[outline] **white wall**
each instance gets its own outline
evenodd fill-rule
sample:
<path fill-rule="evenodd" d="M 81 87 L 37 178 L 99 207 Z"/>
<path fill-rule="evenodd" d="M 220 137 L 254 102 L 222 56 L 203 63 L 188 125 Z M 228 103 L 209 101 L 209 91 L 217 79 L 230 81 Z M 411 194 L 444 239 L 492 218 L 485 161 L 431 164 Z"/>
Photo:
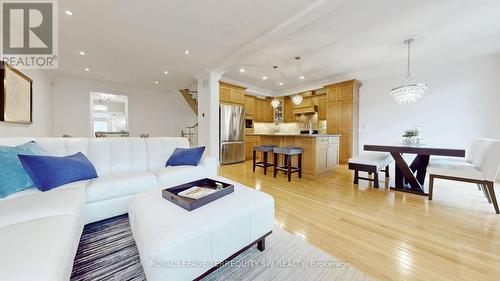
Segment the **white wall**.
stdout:
<path fill-rule="evenodd" d="M 132 137 L 137 137 L 143 133 L 147 133 L 151 136 L 180 136 L 182 129 L 187 126 L 193 126 L 197 121 L 194 113 L 177 91 L 169 93 L 146 91 L 109 83 L 65 77 L 59 77 L 54 81 L 53 96 L 53 132 L 56 137 L 66 133 L 71 135 L 88 137 L 91 133 L 90 114 L 90 104 L 89 91 L 97 91 L 128 96 L 129 112 L 129 130 Z"/>
<path fill-rule="evenodd" d="M 52 136 L 52 103 L 51 86 L 50 84 L 51 80 L 49 74 L 46 70 L 22 70 L 20 71 L 33 80 L 33 124 L 28 125 L 0 122 L 0 137 L 19 137 L 32 136 L 37 137 Z"/>
<path fill-rule="evenodd" d="M 401 105 L 395 102 L 388 94 L 390 89 L 402 83 L 403 73 L 364 80 L 360 92 L 360 151 L 364 144 L 388 144 L 400 142 L 404 130 L 410 128 L 414 125 L 419 125 L 423 127 L 423 136 L 425 144 L 433 144 L 445 146 L 466 148 L 475 137 L 488 137 L 500 139 L 500 55 L 496 55 L 451 63 L 429 65 L 415 70 L 413 74 L 415 79 L 421 82 L 426 82 L 430 88 L 430 92 L 421 100 L 414 104 Z"/>

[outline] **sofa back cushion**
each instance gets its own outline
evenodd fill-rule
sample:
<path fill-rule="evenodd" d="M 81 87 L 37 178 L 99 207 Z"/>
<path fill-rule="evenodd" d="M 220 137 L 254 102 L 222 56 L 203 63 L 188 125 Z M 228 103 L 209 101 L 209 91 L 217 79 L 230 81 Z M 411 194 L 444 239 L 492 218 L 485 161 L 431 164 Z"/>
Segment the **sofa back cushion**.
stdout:
<path fill-rule="evenodd" d="M 88 144 L 89 138 L 53 138 L 34 138 L 35 143 L 36 142 L 43 148 L 52 156 L 57 156 L 61 157 L 76 154 L 74 153 L 80 152 L 87 156 L 88 150 Z"/>
<path fill-rule="evenodd" d="M 99 176 L 110 174 L 159 168 L 164 167 L 167 160 L 176 148 L 190 148 L 187 138 L 177 137 L 158 137 L 142 139 L 143 138 L 100 138 L 96 139 L 90 138 L 22 138 L 0 138 L 0 145 L 11 146 L 16 146 L 31 141 L 36 142 L 51 155 L 56 156 L 66 156 L 81 152 L 89 159 L 96 169 Z"/>
<path fill-rule="evenodd" d="M 148 164 L 148 160 L 145 142 L 144 139 L 138 138 L 100 138 L 96 139 L 89 139 L 88 152 L 87 156 L 95 167 L 99 176 L 118 173 L 143 170 L 147 170 Z"/>
<path fill-rule="evenodd" d="M 175 149 L 176 148 L 190 148 L 189 142 L 186 138 L 178 137 L 162 137 L 160 138 L 149 138 L 145 139 L 147 149 L 148 157 L 148 168 L 151 170 L 156 169 L 161 167 L 165 167 L 167 161 Z"/>

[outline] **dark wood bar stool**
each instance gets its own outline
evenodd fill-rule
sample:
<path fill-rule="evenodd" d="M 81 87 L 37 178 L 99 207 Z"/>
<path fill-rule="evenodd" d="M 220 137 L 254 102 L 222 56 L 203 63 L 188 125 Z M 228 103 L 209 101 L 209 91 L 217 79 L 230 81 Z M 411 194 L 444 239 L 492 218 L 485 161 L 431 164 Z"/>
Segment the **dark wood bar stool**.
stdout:
<path fill-rule="evenodd" d="M 273 148 L 277 147 L 273 145 L 257 145 L 259 146 L 254 146 L 253 151 L 253 172 L 255 172 L 255 168 L 256 166 L 263 167 L 264 169 L 264 175 L 268 174 L 267 173 L 267 167 L 275 166 L 274 165 L 274 163 L 268 162 L 268 154 L 269 152 L 273 152 Z M 263 161 L 256 162 L 256 153 L 257 151 L 261 151 L 263 155 Z"/>
<path fill-rule="evenodd" d="M 302 147 L 276 147 L 273 149 L 274 157 L 274 176 L 275 178 L 278 170 L 284 171 L 288 176 L 288 181 L 291 181 L 291 173 L 298 172 L 300 179 L 302 175 Z M 297 154 L 298 158 L 298 166 L 293 168 L 292 163 L 292 156 Z M 284 156 L 284 161 L 283 166 L 278 166 L 278 158 L 279 154 Z"/>

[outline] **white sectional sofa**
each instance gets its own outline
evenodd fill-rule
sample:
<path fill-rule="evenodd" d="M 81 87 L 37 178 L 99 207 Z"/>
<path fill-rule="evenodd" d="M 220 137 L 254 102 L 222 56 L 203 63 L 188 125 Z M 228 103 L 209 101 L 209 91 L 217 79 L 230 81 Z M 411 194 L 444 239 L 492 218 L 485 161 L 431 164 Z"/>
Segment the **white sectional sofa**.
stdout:
<path fill-rule="evenodd" d="M 179 184 L 206 177 L 216 176 L 217 172 L 216 158 L 204 157 L 198 166 L 165 167 L 165 163 L 176 147 L 186 148 L 190 146 L 185 138 L 118 138 L 100 139 L 78 138 L 0 138 L 0 145 L 13 146 L 34 140 L 50 154 L 56 156 L 64 156 L 80 152 L 86 155 L 95 167 L 99 176 L 96 179 L 72 183 L 46 192 L 41 192 L 34 188 L 18 192 L 0 200 L 0 280 L 35 280 L 42 281 L 69 280 L 75 255 L 84 224 L 101 220 L 128 212 L 128 202 L 133 195 L 141 191 Z"/>

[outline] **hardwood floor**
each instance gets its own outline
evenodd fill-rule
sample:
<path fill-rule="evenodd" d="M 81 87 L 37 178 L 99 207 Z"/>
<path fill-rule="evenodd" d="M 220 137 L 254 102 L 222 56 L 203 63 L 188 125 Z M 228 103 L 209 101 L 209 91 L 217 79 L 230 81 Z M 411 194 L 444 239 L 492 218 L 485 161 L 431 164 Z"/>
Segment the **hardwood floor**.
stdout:
<path fill-rule="evenodd" d="M 360 181 L 359 187 L 352 184 L 352 173 L 344 166 L 340 166 L 332 173 L 325 176 L 316 177 L 304 175 L 300 180 L 295 173 L 290 184 L 285 175 L 280 172 L 275 180 L 270 172 L 264 177 L 262 168 L 253 173 L 251 162 L 220 167 L 219 174 L 272 195 L 275 200 L 276 222 L 291 232 L 338 258 L 349 262 L 355 267 L 376 279 L 383 280 L 500 280 L 500 215 L 496 215 L 492 206 L 475 185 L 437 180 L 435 184 L 434 197 L 432 201 L 428 201 L 426 197 L 384 189 L 382 181 L 380 189 L 371 188 L 366 181 Z"/>

